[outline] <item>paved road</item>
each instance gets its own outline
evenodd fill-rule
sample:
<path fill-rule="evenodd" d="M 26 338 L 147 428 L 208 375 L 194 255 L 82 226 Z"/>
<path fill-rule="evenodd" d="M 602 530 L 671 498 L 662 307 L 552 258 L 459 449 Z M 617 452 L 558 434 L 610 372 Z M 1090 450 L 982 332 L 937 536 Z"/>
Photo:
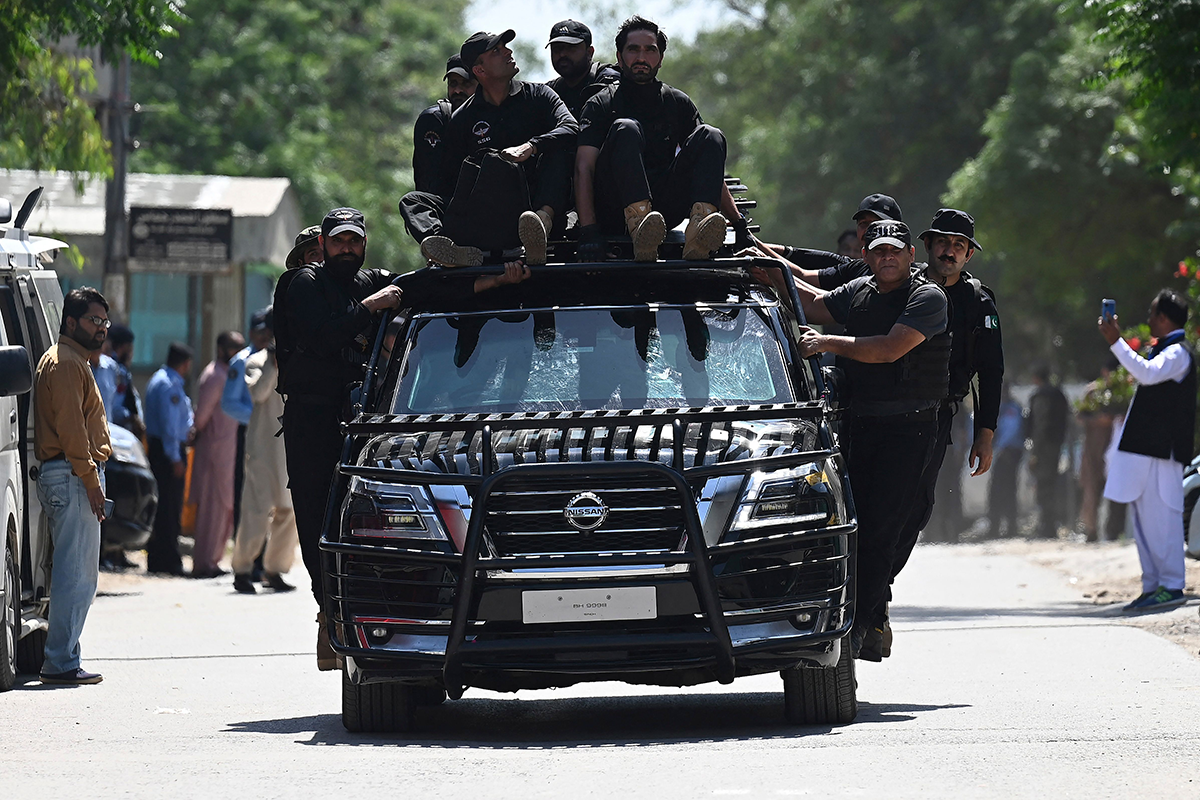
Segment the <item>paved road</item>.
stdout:
<path fill-rule="evenodd" d="M 921 547 L 897 587 L 895 656 L 860 668 L 860 716 L 853 726 L 793 729 L 781 719 L 782 687 L 777 675 L 740 680 L 730 687 L 660 690 L 608 684 L 507 696 L 470 690 L 464 699 L 421 714 L 422 733 L 413 737 L 349 735 L 340 726 L 339 675 L 316 672 L 311 651 L 314 605 L 303 593 L 247 597 L 234 594 L 227 581 L 141 580 L 130 593 L 98 597 L 84 637 L 85 666 L 105 673 L 103 685 L 47 689 L 31 681 L 0 697 L 0 783 L 11 797 L 297 798 L 314 796 L 479 798 L 676 797 L 1113 797 L 1200 798 L 1200 663 L 1178 646 L 1074 604 L 1060 575 L 1008 556 L 985 556 L 948 547 Z"/>

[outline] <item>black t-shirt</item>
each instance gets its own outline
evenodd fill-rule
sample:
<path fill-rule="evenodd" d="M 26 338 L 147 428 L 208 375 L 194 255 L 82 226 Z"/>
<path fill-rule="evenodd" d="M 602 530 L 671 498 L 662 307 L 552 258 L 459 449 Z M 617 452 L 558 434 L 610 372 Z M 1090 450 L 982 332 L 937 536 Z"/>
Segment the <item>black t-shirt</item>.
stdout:
<path fill-rule="evenodd" d="M 661 82 L 657 81 L 643 85 L 626 82 L 604 88 L 585 103 L 580 120 L 579 146 L 602 147 L 612 125 L 618 118 L 631 118 L 641 123 L 646 140 L 644 162 L 648 177 L 652 177 L 667 172 L 674 159 L 677 148 L 681 147 L 702 122 L 697 108 L 685 93 Z"/>
<path fill-rule="evenodd" d="M 482 87 L 454 112 L 445 130 L 446 159 L 437 194 L 447 197 L 452 196 L 464 158 L 483 148 L 500 150 L 529 142 L 535 146 L 539 154 L 573 147 L 580 127 L 556 92 L 545 84 L 527 83 L 513 80 L 509 95 L 500 106 L 492 106 L 484 97 Z M 536 159 L 529 159 L 522 164 L 530 176 L 536 165 Z"/>
<path fill-rule="evenodd" d="M 421 112 L 415 123 L 413 138 L 413 166 L 415 190 L 425 192 L 435 192 L 440 183 L 440 174 L 443 164 L 445 127 L 451 117 L 451 104 L 447 101 L 443 100 Z"/>
<path fill-rule="evenodd" d="M 574 87 L 567 84 L 566 80 L 561 76 L 546 82 L 560 97 L 571 113 L 577 120 L 580 118 L 585 102 L 600 91 L 607 85 L 611 85 L 619 82 L 620 74 L 614 65 L 592 63 L 588 75 Z"/>

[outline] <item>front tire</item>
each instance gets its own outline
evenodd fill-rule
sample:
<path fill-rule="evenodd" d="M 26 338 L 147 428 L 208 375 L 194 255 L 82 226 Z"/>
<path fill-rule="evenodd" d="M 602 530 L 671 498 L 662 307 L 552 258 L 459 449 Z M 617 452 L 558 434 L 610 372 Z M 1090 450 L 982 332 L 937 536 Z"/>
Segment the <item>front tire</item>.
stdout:
<path fill-rule="evenodd" d="M 857 714 L 855 664 L 851 654 L 850 639 L 848 635 L 841 641 L 841 652 L 837 663 L 834 667 L 820 668 L 798 667 L 782 671 L 784 686 L 784 714 L 789 723 L 804 725 L 829 724 L 843 724 L 852 722 Z"/>
<path fill-rule="evenodd" d="M 0 667 L 0 692 L 9 690 L 15 685 L 18 669 L 17 660 L 18 646 L 21 629 L 21 606 L 19 582 L 14 553 L 11 547 L 5 542 L 4 551 L 4 570 L 2 580 L 3 594 L 3 608 L 0 612 Z"/>
<path fill-rule="evenodd" d="M 397 683 L 352 684 L 347 670 L 343 667 L 342 684 L 342 721 L 346 730 L 355 733 L 401 733 L 413 730 L 416 704 L 414 687 Z"/>

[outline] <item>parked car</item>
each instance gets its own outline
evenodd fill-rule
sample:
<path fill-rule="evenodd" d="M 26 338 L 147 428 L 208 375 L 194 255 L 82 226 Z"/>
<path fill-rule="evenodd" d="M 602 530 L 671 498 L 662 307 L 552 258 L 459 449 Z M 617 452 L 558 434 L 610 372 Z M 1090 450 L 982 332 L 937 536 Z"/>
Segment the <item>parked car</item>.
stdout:
<path fill-rule="evenodd" d="M 0 369 L 0 444 L 0 517 L 4 565 L 2 630 L 0 634 L 0 690 L 11 688 L 18 672 L 38 672 L 41 667 L 46 633 L 50 580 L 50 539 L 35 488 L 38 467 L 33 452 L 33 401 L 29 386 L 38 360 L 58 336 L 63 298 L 56 274 L 46 267 L 57 251 L 68 246 L 59 240 L 29 235 L 23 228 L 42 193 L 40 188 L 29 195 L 14 219 L 9 201 L 0 199 L 0 224 L 14 221 L 0 239 Z"/>
<path fill-rule="evenodd" d="M 141 443 L 133 433 L 117 425 L 109 425 L 109 431 L 113 451 L 105 466 L 106 494 L 113 502 L 113 514 L 102 522 L 102 557 L 124 551 L 134 551 L 144 549 L 151 535 L 158 501 L 156 481 L 150 469 L 148 460 Z"/>
<path fill-rule="evenodd" d="M 856 518 L 834 421 L 838 403 L 815 360 L 801 358 L 797 343 L 804 318 L 792 283 L 780 294 L 755 280 L 757 269 L 783 274 L 777 261 L 730 258 L 705 262 L 551 264 L 523 283 L 456 307 L 448 290 L 404 317 L 390 362 L 380 360 L 383 323 L 333 491 L 321 546 L 331 640 L 344 661 L 342 721 L 349 731 L 407 731 L 417 705 L 459 698 L 468 686 L 512 692 L 603 680 L 680 687 L 770 672 L 782 673 L 784 716 L 799 724 L 849 723 L 857 713 L 855 670 L 850 651 Z M 468 268 L 443 275 L 447 281 L 485 272 Z"/>

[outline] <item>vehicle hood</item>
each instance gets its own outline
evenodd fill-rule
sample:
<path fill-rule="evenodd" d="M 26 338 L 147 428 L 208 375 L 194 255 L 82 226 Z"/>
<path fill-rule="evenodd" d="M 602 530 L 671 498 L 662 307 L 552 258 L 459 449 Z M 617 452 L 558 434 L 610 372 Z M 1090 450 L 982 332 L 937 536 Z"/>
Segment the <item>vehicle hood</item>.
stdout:
<path fill-rule="evenodd" d="M 492 437 L 496 469 L 526 463 L 643 460 L 670 464 L 673 457 L 673 429 L 669 421 L 665 423 L 587 428 L 569 426 L 495 431 Z M 703 423 L 691 422 L 684 433 L 684 467 L 712 465 L 740 460 L 821 450 L 815 422 L 808 418 Z M 359 459 L 359 464 L 451 474 L 480 475 L 481 433 L 464 430 L 377 436 L 368 443 Z"/>

